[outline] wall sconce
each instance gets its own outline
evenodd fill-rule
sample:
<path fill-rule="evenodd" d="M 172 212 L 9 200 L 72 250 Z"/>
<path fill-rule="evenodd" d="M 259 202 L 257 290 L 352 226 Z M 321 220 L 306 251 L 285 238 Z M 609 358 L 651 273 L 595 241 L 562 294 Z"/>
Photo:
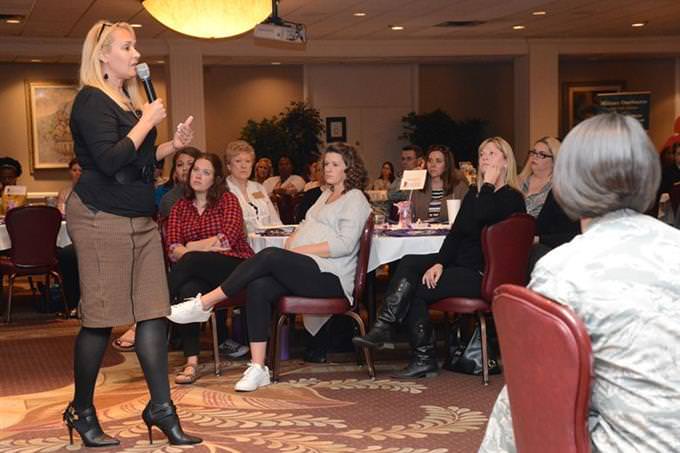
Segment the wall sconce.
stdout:
<path fill-rule="evenodd" d="M 142 3 L 144 7 L 154 18 L 167 27 L 182 34 L 200 38 L 224 38 L 238 35 L 249 31 L 256 25 L 266 19 L 272 13 L 272 0 L 144 0 Z"/>

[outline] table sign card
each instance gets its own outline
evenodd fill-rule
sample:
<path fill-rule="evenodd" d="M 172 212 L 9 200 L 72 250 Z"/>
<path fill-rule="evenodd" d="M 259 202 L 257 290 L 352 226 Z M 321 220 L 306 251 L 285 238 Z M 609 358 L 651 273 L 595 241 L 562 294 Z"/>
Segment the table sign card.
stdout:
<path fill-rule="evenodd" d="M 427 170 L 405 170 L 402 177 L 400 186 L 400 190 L 419 190 L 424 187 L 427 173 Z"/>
<path fill-rule="evenodd" d="M 449 226 L 453 224 L 458 213 L 461 205 L 461 200 L 455 199 L 446 200 L 447 205 L 448 217 L 448 222 Z"/>

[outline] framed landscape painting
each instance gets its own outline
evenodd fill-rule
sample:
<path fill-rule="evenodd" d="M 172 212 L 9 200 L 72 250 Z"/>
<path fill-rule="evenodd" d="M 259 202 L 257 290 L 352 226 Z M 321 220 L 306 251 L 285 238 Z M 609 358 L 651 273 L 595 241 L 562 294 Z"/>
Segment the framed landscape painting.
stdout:
<path fill-rule="evenodd" d="M 32 170 L 68 168 L 68 162 L 74 157 L 73 142 L 69 125 L 70 115 L 73 101 L 78 90 L 78 86 L 74 83 L 64 82 L 45 82 L 27 81 L 26 86 L 26 92 L 28 119 L 29 145 L 29 156 Z"/>
<path fill-rule="evenodd" d="M 625 81 L 595 81 L 593 82 L 567 82 L 563 84 L 562 129 L 561 134 L 563 137 L 578 123 L 598 113 L 599 109 L 597 98 L 597 94 L 619 92 L 625 89 Z"/>

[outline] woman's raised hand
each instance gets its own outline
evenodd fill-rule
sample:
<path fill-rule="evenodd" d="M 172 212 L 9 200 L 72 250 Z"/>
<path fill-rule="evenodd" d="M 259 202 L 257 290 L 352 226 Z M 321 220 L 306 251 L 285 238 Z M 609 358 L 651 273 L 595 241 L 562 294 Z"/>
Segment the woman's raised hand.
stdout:
<path fill-rule="evenodd" d="M 172 143 L 174 148 L 177 149 L 185 147 L 189 145 L 193 139 L 194 133 L 193 129 L 191 127 L 194 117 L 190 116 L 183 122 L 178 124 L 173 139 Z"/>

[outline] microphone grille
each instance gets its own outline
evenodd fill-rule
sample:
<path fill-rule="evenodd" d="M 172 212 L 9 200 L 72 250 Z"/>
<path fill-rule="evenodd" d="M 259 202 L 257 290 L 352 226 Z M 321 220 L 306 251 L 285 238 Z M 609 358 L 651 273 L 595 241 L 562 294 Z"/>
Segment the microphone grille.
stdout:
<path fill-rule="evenodd" d="M 141 79 L 149 79 L 150 77 L 150 70 L 148 64 L 144 63 L 139 63 L 141 64 L 136 65 L 136 70 L 137 76 Z"/>

